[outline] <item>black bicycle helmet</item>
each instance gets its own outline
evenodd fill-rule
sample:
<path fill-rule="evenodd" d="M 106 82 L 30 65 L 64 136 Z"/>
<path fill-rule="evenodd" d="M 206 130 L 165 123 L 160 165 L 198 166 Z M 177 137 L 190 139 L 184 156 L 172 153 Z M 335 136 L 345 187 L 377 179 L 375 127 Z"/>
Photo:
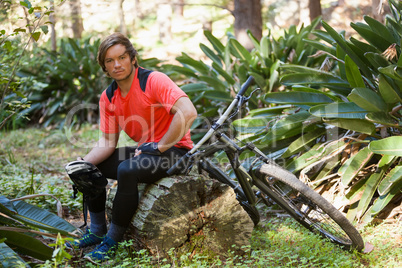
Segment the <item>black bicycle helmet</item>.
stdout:
<path fill-rule="evenodd" d="M 93 199 L 100 195 L 104 190 L 108 182 L 104 176 L 99 170 L 96 166 L 89 162 L 83 161 L 73 161 L 66 165 L 65 169 L 70 178 L 73 182 L 74 196 L 76 196 L 76 191 L 82 192 L 84 196 L 84 199 Z"/>

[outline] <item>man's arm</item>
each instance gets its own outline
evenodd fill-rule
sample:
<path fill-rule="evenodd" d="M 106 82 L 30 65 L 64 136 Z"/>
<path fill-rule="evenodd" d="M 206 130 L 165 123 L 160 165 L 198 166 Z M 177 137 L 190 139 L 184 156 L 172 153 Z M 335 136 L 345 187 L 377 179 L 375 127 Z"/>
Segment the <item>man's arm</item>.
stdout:
<path fill-rule="evenodd" d="M 192 124 L 197 117 L 197 112 L 191 100 L 187 97 L 180 97 L 176 102 L 171 109 L 171 113 L 175 115 L 174 116 L 170 126 L 168 130 L 162 138 L 158 143 L 158 148 L 160 152 L 164 152 L 173 146 L 182 139 L 182 138 L 187 132 L 190 128 Z"/>
<path fill-rule="evenodd" d="M 109 134 L 103 133 L 102 137 L 100 138 L 96 144 L 92 149 L 83 159 L 95 165 L 99 164 L 105 160 L 114 152 L 118 142 L 119 137 L 119 133 L 113 134 Z"/>

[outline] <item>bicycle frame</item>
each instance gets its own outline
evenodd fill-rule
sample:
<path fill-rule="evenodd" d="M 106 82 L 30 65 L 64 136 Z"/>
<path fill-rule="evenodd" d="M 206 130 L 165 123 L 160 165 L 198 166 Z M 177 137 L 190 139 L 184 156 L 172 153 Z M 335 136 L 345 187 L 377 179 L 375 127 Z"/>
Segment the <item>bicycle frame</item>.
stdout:
<path fill-rule="evenodd" d="M 231 139 L 223 133 L 219 132 L 218 130 L 229 117 L 229 116 L 234 109 L 244 104 L 248 99 L 243 96 L 247 89 L 253 83 L 254 79 L 251 75 L 244 84 L 234 100 L 231 103 L 224 113 L 212 126 L 199 142 L 168 171 L 169 175 L 175 174 L 179 169 L 183 169 L 187 171 L 186 174 L 191 169 L 194 162 L 199 164 L 199 169 L 205 170 L 209 167 L 217 172 L 222 176 L 226 178 L 227 182 L 241 197 L 244 201 L 248 201 L 250 205 L 254 206 L 256 202 L 256 196 L 252 189 L 252 181 L 253 179 L 244 167 L 239 163 L 239 157 L 241 153 L 247 150 L 254 152 L 257 155 L 264 158 L 264 160 L 269 160 L 262 152 L 251 143 L 246 144 L 244 147 L 240 147 Z M 208 160 L 204 158 L 211 156 L 215 153 L 222 150 L 225 151 L 231 166 L 236 176 L 241 187 L 239 190 L 237 185 L 231 182 L 230 177 L 224 173 L 217 167 Z M 200 149 L 204 143 L 210 140 L 214 135 L 220 143 L 216 142 L 208 146 L 204 149 Z"/>

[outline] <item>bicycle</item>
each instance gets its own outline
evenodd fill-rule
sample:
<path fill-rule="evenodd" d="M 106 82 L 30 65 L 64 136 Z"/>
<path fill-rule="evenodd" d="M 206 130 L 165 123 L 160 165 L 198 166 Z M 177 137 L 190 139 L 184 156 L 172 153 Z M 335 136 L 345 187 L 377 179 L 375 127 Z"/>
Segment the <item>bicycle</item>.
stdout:
<path fill-rule="evenodd" d="M 224 122 L 236 115 L 240 109 L 251 97 L 255 90 L 246 98 L 244 94 L 253 82 L 254 78 L 250 76 L 226 110 L 194 147 L 168 170 L 168 175 L 181 174 L 188 174 L 194 165 L 198 166 L 198 172 L 205 171 L 210 177 L 232 187 L 236 194 L 236 198 L 246 211 L 256 226 L 261 219 L 255 205 L 261 202 L 269 206 L 274 202 L 284 209 L 289 215 L 309 230 L 327 238 L 332 242 L 340 245 L 345 249 L 354 249 L 361 251 L 364 247 L 364 242 L 358 231 L 346 218 L 346 217 L 324 198 L 298 179 L 295 175 L 278 165 L 250 142 L 241 146 L 220 130 Z M 209 158 L 214 156 L 218 152 L 224 152 L 229 160 L 230 165 L 237 179 L 234 180 Z M 252 161 L 248 161 L 248 169 L 239 162 L 240 155 L 246 151 L 254 154 Z M 217 140 L 202 148 L 206 142 L 210 141 L 214 136 Z M 235 108 L 237 109 L 230 115 Z"/>

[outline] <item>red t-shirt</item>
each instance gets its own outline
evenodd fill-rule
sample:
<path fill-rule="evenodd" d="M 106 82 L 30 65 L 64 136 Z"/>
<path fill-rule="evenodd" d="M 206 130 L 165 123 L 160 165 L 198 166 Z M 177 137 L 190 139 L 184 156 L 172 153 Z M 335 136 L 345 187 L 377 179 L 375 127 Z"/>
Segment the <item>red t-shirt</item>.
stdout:
<path fill-rule="evenodd" d="M 122 129 L 130 137 L 140 145 L 146 142 L 159 142 L 168 130 L 174 115 L 170 111 L 177 100 L 182 97 L 188 97 L 168 76 L 160 72 L 149 71 L 140 67 L 136 69 L 134 79 L 129 92 L 124 98 L 119 88 L 115 82 L 114 89 L 110 87 L 103 92 L 99 101 L 100 107 L 100 130 L 105 133 L 119 133 Z M 173 146 L 190 149 L 194 147 L 188 130 L 181 140 Z"/>

